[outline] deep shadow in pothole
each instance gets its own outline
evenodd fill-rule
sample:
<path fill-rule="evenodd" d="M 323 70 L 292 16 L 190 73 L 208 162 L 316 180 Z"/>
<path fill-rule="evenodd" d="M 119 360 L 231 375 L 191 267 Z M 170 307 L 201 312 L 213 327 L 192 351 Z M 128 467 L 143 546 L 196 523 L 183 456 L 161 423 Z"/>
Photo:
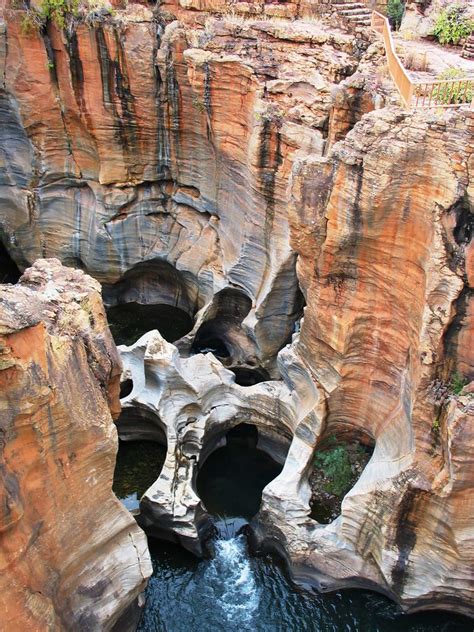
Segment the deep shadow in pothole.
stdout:
<path fill-rule="evenodd" d="M 140 500 L 147 489 L 156 481 L 160 474 L 166 457 L 167 447 L 167 439 L 165 427 L 158 415 L 150 410 L 136 406 L 124 407 L 116 423 L 119 439 L 119 449 L 117 454 L 113 485 L 114 492 L 121 501 L 130 511 L 138 512 Z M 126 380 L 122 384 L 133 387 L 133 380 Z"/>
<path fill-rule="evenodd" d="M 119 441 L 119 445 L 113 483 L 113 491 L 126 508 L 132 511 L 138 511 L 140 498 L 159 476 L 166 457 L 166 447 L 155 441 Z"/>
<path fill-rule="evenodd" d="M 274 460 L 269 454 L 257 447 L 260 439 L 257 427 L 251 424 L 241 424 L 231 429 L 218 441 L 218 446 L 225 439 L 225 445 L 216 449 L 211 453 L 200 467 L 196 482 L 196 489 L 206 510 L 212 515 L 224 521 L 229 525 L 241 526 L 250 520 L 259 511 L 263 488 L 281 473 L 283 465 Z"/>
<path fill-rule="evenodd" d="M 6 248 L 0 239 L 0 283 L 8 283 L 13 284 L 17 283 L 20 277 L 21 277 L 21 273 L 18 267 L 11 257 Z"/>
<path fill-rule="evenodd" d="M 175 342 L 191 331 L 197 306 L 198 289 L 194 278 L 178 270 L 168 262 L 160 259 L 154 259 L 139 263 L 125 273 L 115 284 L 103 284 L 103 296 L 110 328 L 116 344 L 131 345 L 148 331 L 157 329 L 167 342 Z"/>
<path fill-rule="evenodd" d="M 111 332 L 116 344 L 131 345 L 147 332 L 157 329 L 165 340 L 172 343 L 187 334 L 192 329 L 193 321 L 189 314 L 178 308 L 168 305 L 144 305 L 133 302 L 112 307 L 107 310 L 107 316 Z"/>
<path fill-rule="evenodd" d="M 206 312 L 204 321 L 199 328 L 192 343 L 191 350 L 192 354 L 211 352 L 227 366 L 237 362 L 246 362 L 250 359 L 255 363 L 255 346 L 242 322 L 248 314 L 252 305 L 251 299 L 241 290 L 234 288 L 225 288 L 215 295 L 211 304 Z"/>
<path fill-rule="evenodd" d="M 271 379 L 269 373 L 265 369 L 261 368 L 238 367 L 234 367 L 230 369 L 235 374 L 235 381 L 237 385 L 244 386 L 251 386 Z"/>
<path fill-rule="evenodd" d="M 124 379 L 120 384 L 120 399 L 122 399 L 130 395 L 133 390 L 133 380 L 131 379 Z"/>

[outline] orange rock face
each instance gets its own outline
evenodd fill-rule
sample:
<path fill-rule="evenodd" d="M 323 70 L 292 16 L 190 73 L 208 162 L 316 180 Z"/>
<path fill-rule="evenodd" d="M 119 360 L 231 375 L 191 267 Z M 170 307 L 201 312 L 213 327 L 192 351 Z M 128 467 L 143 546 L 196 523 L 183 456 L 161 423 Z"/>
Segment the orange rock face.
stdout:
<path fill-rule="evenodd" d="M 466 449 L 472 440 L 472 394 L 449 394 L 449 382 L 457 370 L 468 380 L 473 378 L 472 238 L 474 117 L 467 109 L 443 113 L 406 113 L 397 106 L 396 97 L 380 78 L 381 48 L 345 33 L 309 22 L 262 19 L 274 12 L 304 15 L 314 3 L 235 3 L 237 14 L 250 16 L 256 7 L 257 19 L 216 18 L 224 3 L 202 0 L 161 2 L 161 14 L 136 5 L 91 25 L 60 33 L 51 23 L 45 35 L 20 33 L 18 12 L 5 13 L 5 25 L 0 31 L 0 102 L 2 173 L 0 184 L 0 223 L 4 245 L 22 268 L 39 257 L 52 256 L 87 271 L 104 284 L 104 295 L 113 296 L 118 282 L 133 277 L 137 283 L 126 290 L 137 300 L 158 302 L 184 302 L 195 328 L 179 345 L 186 354 L 206 323 L 229 320 L 229 304 L 239 317 L 226 342 L 236 348 L 239 368 L 263 368 L 275 379 L 284 378 L 295 402 L 294 437 L 282 478 L 264 494 L 262 518 L 281 529 L 294 571 L 325 578 L 325 588 L 350 585 L 377 587 L 411 609 L 444 606 L 466 612 L 472 593 L 473 533 L 468 524 L 473 475 Z M 355 436 L 375 443 L 375 452 L 359 481 L 343 500 L 341 517 L 326 526 L 309 518 L 308 475 L 319 440 L 332 434 Z M 161 297 L 158 281 L 165 265 L 172 269 Z M 11 524 L 24 510 L 12 501 Z M 178 279 L 173 293 L 169 277 Z"/>
<path fill-rule="evenodd" d="M 474 130 L 474 116 L 468 109 L 440 121 L 431 113 L 417 115 L 383 110 L 365 117 L 334 150 L 328 158 L 302 160 L 295 175 L 291 214 L 292 242 L 298 253 L 298 275 L 308 301 L 297 352 L 310 368 L 324 396 L 323 435 L 350 433 L 375 439 L 375 452 L 360 481 L 346 497 L 336 532 L 354 551 L 353 564 L 366 563 L 367 577 L 387 587 L 411 608 L 422 602 L 464 609 L 470 599 L 473 532 L 466 526 L 473 509 L 469 496 L 473 481 L 471 463 L 465 457 L 465 446 L 472 441 L 473 401 L 468 394 L 444 408 L 440 387 L 456 367 L 468 380 L 472 377 L 472 292 L 466 272 L 466 254 L 470 240 L 472 180 L 469 175 L 470 153 Z M 315 550 L 313 564 L 343 578 L 346 572 L 320 559 Z M 324 534 L 317 545 L 329 561 L 331 556 L 324 552 Z M 447 574 L 453 578 L 452 584 L 443 582 Z M 327 539 L 328 550 L 334 545 Z"/>
<path fill-rule="evenodd" d="M 256 342 L 255 354 L 262 363 L 273 364 L 276 353 L 288 339 L 302 306 L 295 273 L 295 258 L 288 242 L 288 181 L 294 159 L 312 152 L 322 153 L 330 114 L 332 87 L 357 67 L 359 47 L 351 36 L 312 25 L 257 21 L 242 25 L 210 18 L 205 30 L 194 24 L 185 29 L 174 22 L 164 31 L 146 8 L 132 4 L 132 8 L 91 28 L 82 24 L 70 33 L 49 25 L 45 35 L 20 31 L 20 12 L 7 11 L 4 44 L 5 90 L 3 94 L 3 117 L 9 122 L 2 142 L 11 174 L 3 190 L 2 223 L 11 251 L 21 268 L 41 256 L 59 257 L 64 263 L 85 269 L 101 282 L 114 283 L 143 260 L 165 259 L 185 276 L 195 298 L 191 315 L 210 304 L 215 293 L 231 283 L 253 299 L 246 324 Z"/>
<path fill-rule="evenodd" d="M 125 611 L 132 627 L 138 613 L 137 599 L 152 571 L 145 536 L 110 490 L 118 441 L 110 411 L 118 414 L 120 407 L 118 397 L 120 362 L 108 329 L 97 283 L 81 272 L 62 267 L 57 260 L 41 261 L 28 270 L 17 286 L 1 286 L 0 329 L 0 466 L 2 481 L 0 489 L 0 608 L 2 613 L 1 630 L 111 629 Z"/>

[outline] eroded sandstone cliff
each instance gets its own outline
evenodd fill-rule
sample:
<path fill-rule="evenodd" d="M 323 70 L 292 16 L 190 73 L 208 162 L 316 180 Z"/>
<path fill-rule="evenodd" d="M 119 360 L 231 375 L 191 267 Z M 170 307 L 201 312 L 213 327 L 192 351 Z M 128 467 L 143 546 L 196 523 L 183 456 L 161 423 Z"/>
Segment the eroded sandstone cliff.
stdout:
<path fill-rule="evenodd" d="M 0 321 L 0 561 L 0 630 L 91 630 L 134 629 L 139 612 L 138 599 L 152 570 L 145 536 L 111 491 L 117 444 L 117 435 L 110 411 L 117 415 L 120 409 L 118 393 L 121 364 L 107 326 L 98 283 L 80 271 L 62 267 L 57 260 L 44 260 L 28 269 L 18 284 L 1 286 Z"/>
<path fill-rule="evenodd" d="M 21 268 L 41 256 L 53 256 L 87 271 L 103 283 L 105 303 L 161 303 L 178 307 L 193 319 L 193 330 L 176 344 L 182 356 L 154 332 L 121 353 L 133 391 L 125 398 L 119 433 L 166 437 L 169 452 L 161 476 L 143 498 L 141 521 L 150 531 L 176 539 L 199 552 L 206 518 L 194 485 L 196 471 L 229 427 L 252 419 L 269 451 L 288 452 L 282 474 L 267 487 L 254 527 L 256 539 L 284 550 L 295 576 L 315 583 L 321 590 L 350 585 L 375 587 L 412 609 L 450 607 L 467 613 L 473 596 L 472 467 L 467 447 L 472 441 L 472 394 L 454 395 L 448 386 L 457 371 L 465 381 L 473 378 L 472 251 L 474 114 L 466 108 L 450 112 L 407 113 L 400 109 L 384 75 L 381 49 L 369 32 L 354 36 L 313 20 L 270 20 L 271 11 L 306 17 L 313 3 L 258 3 L 256 19 L 216 15 L 222 2 L 164 2 L 155 14 L 138 4 L 89 24 L 79 23 L 61 32 L 50 23 L 42 33 L 21 33 L 19 11 L 6 11 L 0 55 L 3 70 L 0 145 L 5 156 L 0 183 L 0 220 L 5 246 Z M 330 435 L 353 438 L 376 446 L 369 464 L 343 502 L 341 516 L 327 526 L 310 519 L 308 481 L 316 448 Z M 250 387 L 238 385 L 229 370 L 244 371 L 275 379 Z M 195 354 L 218 345 L 223 357 Z M 245 13 L 250 2 L 234 7 Z"/>

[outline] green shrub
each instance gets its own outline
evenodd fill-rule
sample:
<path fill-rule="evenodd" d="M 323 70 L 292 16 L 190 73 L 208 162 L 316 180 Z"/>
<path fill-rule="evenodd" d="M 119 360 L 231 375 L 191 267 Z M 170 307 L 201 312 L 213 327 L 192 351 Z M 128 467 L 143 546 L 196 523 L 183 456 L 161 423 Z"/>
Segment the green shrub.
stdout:
<path fill-rule="evenodd" d="M 46 23 L 49 20 L 55 23 L 59 28 L 63 29 L 66 25 L 66 21 L 68 17 L 78 15 L 79 6 L 80 0 L 43 0 L 40 9 L 27 9 L 22 17 L 20 26 L 21 32 L 25 35 L 29 34 L 35 31 L 39 31 Z"/>
<path fill-rule="evenodd" d="M 36 11 L 32 9 L 27 9 L 24 13 L 21 19 L 20 26 L 20 30 L 23 35 L 28 35 L 34 32 L 38 32 L 43 25 L 43 20 L 40 14 Z"/>
<path fill-rule="evenodd" d="M 41 15 L 45 21 L 50 20 L 54 22 L 61 29 L 65 27 L 66 23 L 66 19 L 68 15 L 77 15 L 79 6 L 79 0 L 43 0 L 40 11 Z"/>
<path fill-rule="evenodd" d="M 394 30 L 399 30 L 401 23 L 404 13 L 405 7 L 404 3 L 400 0 L 388 0 L 387 9 L 387 15 L 389 19 L 391 25 Z"/>
<path fill-rule="evenodd" d="M 472 101 L 474 95 L 473 82 L 470 82 L 467 87 L 464 83 L 442 84 L 435 86 L 432 96 L 435 102 L 442 104 L 468 103 Z M 435 78 L 438 80 L 448 80 L 461 81 L 467 77 L 465 70 L 454 68 L 449 68 L 441 73 Z"/>
<path fill-rule="evenodd" d="M 465 7 L 455 4 L 449 6 L 440 13 L 436 20 L 432 34 L 436 37 L 441 44 L 452 44 L 457 45 L 461 39 L 468 37 L 474 29 L 474 22 L 467 17 Z"/>
<path fill-rule="evenodd" d="M 456 395 L 459 395 L 468 382 L 464 376 L 457 370 L 452 376 L 449 386 L 451 391 Z"/>
<path fill-rule="evenodd" d="M 325 451 L 316 454 L 314 460 L 314 466 L 322 471 L 329 481 L 325 487 L 326 491 L 338 496 L 342 495 L 347 491 L 351 484 L 352 480 L 352 470 L 349 455 L 346 447 L 342 446 L 337 446 Z"/>

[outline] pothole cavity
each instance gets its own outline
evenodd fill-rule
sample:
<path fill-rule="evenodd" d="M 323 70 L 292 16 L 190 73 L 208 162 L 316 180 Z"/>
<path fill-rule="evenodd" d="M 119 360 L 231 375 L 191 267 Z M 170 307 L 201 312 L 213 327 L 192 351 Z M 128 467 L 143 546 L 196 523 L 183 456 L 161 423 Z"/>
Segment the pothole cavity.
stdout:
<path fill-rule="evenodd" d="M 107 316 L 112 334 L 117 344 L 131 345 L 143 335 L 156 328 L 167 342 L 175 342 L 192 330 L 196 305 L 197 289 L 192 278 L 183 274 L 166 261 L 153 260 L 137 264 L 116 283 L 102 286 L 104 301 L 107 306 Z"/>
<path fill-rule="evenodd" d="M 140 499 L 145 492 L 154 482 L 158 478 L 164 463 L 166 455 L 166 447 L 154 441 L 141 440 L 139 441 L 119 441 L 119 445 L 113 483 L 113 491 L 129 511 L 138 511 Z"/>
<path fill-rule="evenodd" d="M 259 511 L 263 489 L 271 481 L 280 474 L 283 464 L 276 461 L 266 450 L 262 449 L 262 432 L 254 425 L 244 423 L 234 427 L 223 436 L 214 437 L 213 442 L 217 447 L 210 453 L 200 467 L 196 482 L 197 492 L 207 512 L 216 518 L 215 522 L 219 531 L 228 537 L 232 536 Z M 270 444 L 263 439 L 263 448 Z"/>
<path fill-rule="evenodd" d="M 253 363 L 257 362 L 255 356 L 256 351 L 255 346 L 242 322 L 250 311 L 253 302 L 243 291 L 233 288 L 225 288 L 216 294 L 205 316 L 205 320 L 196 333 L 191 349 L 191 353 L 201 353 L 212 352 L 226 366 L 230 367 L 235 364 L 247 364 L 249 360 Z"/>
<path fill-rule="evenodd" d="M 353 488 L 370 459 L 374 449 L 374 441 L 369 437 L 356 432 L 336 433 L 327 434 L 319 443 L 313 456 L 312 467 L 309 474 L 309 481 L 311 489 L 310 505 L 311 509 L 310 517 L 319 523 L 327 524 L 333 521 L 341 512 L 341 506 L 344 496 Z"/>
<path fill-rule="evenodd" d="M 134 512 L 138 512 L 141 498 L 148 488 L 158 479 L 165 461 L 167 449 L 167 440 L 164 426 L 158 416 L 148 409 L 135 407 L 126 407 L 122 411 L 116 423 L 119 436 L 119 444 L 114 475 L 113 488 L 116 495 L 126 508 Z M 120 387 L 134 388 L 132 380 L 125 380 Z"/>
<path fill-rule="evenodd" d="M 402 615 L 397 606 L 383 597 L 369 592 L 349 590 L 332 594 L 312 594 L 296 589 L 288 580 L 280 564 L 269 557 L 252 557 L 248 552 L 244 536 L 237 533 L 259 510 L 263 488 L 281 472 L 291 437 L 283 437 L 264 423 L 238 423 L 234 420 L 229 427 L 212 430 L 195 456 L 201 461 L 194 487 L 207 511 L 215 516 L 219 533 L 214 545 L 215 558 L 211 560 L 199 560 L 177 545 L 149 538 L 154 571 L 147 588 L 147 601 L 139 628 L 140 632 L 157 632 L 166 628 L 178 632 L 197 629 L 234 631 L 251 630 L 266 632 L 270 630 L 354 629 L 372 632 L 396 632 L 402 624 Z M 138 509 L 140 496 L 158 479 L 165 457 L 166 441 L 164 426 L 158 416 L 150 410 L 126 405 L 117 423 L 121 439 L 114 481 L 114 491 L 132 511 Z M 332 481 L 327 469 L 332 460 L 343 473 L 341 452 L 333 452 L 342 445 L 351 467 L 350 489 L 357 480 L 370 456 L 373 444 L 369 438 L 339 431 L 321 440 L 314 457 L 322 474 L 317 477 L 315 489 L 320 489 Z M 234 333 L 244 331 L 239 320 L 226 319 L 226 330 L 220 329 L 216 317 L 207 320 L 209 337 L 203 336 L 197 340 L 214 346 L 236 377 L 236 383 L 246 387 L 268 378 L 268 373 L 249 361 L 249 352 L 240 356 Z M 445 631 L 458 632 L 471 629 L 461 618 L 442 613 L 426 614 L 403 617 L 403 628 L 410 632 L 420 629 L 433 632 L 442 624 Z M 333 520 L 332 507 L 323 517 L 324 507 L 313 507 L 312 517 L 321 522 Z M 131 379 L 122 382 L 122 398 L 132 394 L 134 385 Z M 245 360 L 239 364 L 233 364 L 235 355 Z M 359 457 L 353 462 L 352 453 Z"/>

